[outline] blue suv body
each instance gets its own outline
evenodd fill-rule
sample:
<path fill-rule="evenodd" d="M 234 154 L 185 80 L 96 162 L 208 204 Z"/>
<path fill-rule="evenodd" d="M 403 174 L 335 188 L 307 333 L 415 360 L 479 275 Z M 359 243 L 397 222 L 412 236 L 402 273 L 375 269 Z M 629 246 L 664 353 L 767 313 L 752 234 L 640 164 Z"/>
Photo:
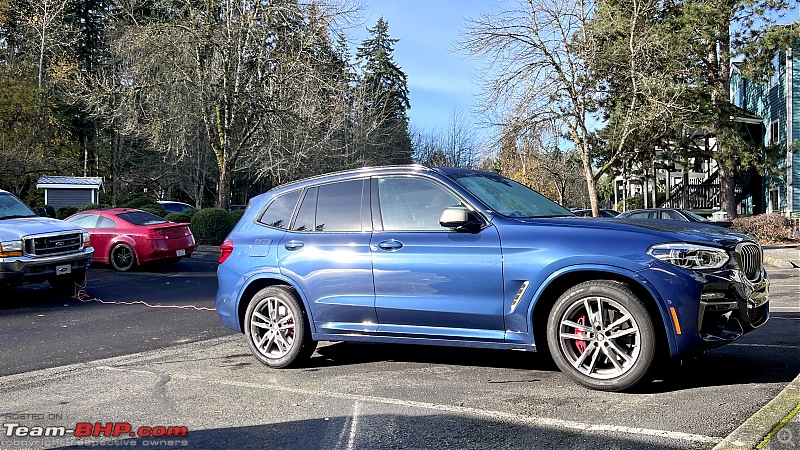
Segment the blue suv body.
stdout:
<path fill-rule="evenodd" d="M 411 166 L 361 169 L 312 178 L 282 186 L 252 199 L 246 212 L 221 247 L 217 307 L 223 326 L 245 333 L 253 354 L 271 367 L 287 367 L 311 355 L 318 341 L 361 341 L 549 351 L 560 368 L 578 383 L 599 390 L 624 390 L 643 380 L 658 358 L 681 355 L 727 343 L 765 323 L 768 317 L 768 282 L 759 245 L 746 235 L 710 225 L 685 226 L 673 221 L 599 219 L 587 222 L 528 188 L 495 174 L 471 170 Z"/>

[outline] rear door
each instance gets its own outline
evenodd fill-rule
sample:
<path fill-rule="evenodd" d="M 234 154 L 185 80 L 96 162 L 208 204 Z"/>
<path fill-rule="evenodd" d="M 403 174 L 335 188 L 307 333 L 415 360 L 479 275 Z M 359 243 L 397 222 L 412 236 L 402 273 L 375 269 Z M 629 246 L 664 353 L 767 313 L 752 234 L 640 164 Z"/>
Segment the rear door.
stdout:
<path fill-rule="evenodd" d="M 296 281 L 304 294 L 311 308 L 311 315 L 317 332 L 330 334 L 375 331 L 377 327 L 377 317 L 375 312 L 370 243 L 371 219 L 369 207 L 369 184 L 364 178 L 320 185 L 305 190 L 295 219 L 278 245 L 278 254 L 281 273 Z"/>

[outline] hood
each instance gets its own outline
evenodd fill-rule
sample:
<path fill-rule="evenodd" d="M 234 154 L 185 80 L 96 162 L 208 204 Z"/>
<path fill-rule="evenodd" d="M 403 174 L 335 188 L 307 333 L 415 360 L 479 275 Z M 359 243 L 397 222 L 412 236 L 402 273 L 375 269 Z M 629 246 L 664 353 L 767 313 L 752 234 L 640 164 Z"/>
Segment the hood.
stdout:
<path fill-rule="evenodd" d="M 42 234 L 49 234 L 63 232 L 82 232 L 83 229 L 71 223 L 55 219 L 43 217 L 32 217 L 30 218 L 21 218 L 0 220 L 0 240 L 5 241 L 19 240 L 25 237 Z"/>
<path fill-rule="evenodd" d="M 746 234 L 715 225 L 668 220 L 650 219 L 585 218 L 581 217 L 570 217 L 568 218 L 540 219 L 520 219 L 520 222 L 528 224 L 546 224 L 550 225 L 584 229 L 588 231 L 592 229 L 652 235 L 654 243 L 663 242 L 684 242 L 717 246 L 730 247 L 744 241 L 758 241 Z"/>

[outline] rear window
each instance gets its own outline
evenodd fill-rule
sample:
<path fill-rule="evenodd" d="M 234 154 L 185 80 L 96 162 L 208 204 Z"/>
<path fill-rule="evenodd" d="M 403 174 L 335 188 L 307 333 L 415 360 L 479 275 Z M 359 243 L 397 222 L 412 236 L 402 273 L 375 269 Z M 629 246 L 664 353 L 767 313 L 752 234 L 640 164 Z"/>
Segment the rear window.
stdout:
<path fill-rule="evenodd" d="M 156 215 L 142 211 L 134 211 L 117 214 L 117 216 L 135 225 L 143 226 L 150 225 L 158 224 L 167 223 L 168 221 Z"/>
<path fill-rule="evenodd" d="M 287 229 L 294 209 L 302 191 L 300 190 L 295 190 L 275 198 L 263 214 L 260 221 L 268 226 L 283 229 Z"/>

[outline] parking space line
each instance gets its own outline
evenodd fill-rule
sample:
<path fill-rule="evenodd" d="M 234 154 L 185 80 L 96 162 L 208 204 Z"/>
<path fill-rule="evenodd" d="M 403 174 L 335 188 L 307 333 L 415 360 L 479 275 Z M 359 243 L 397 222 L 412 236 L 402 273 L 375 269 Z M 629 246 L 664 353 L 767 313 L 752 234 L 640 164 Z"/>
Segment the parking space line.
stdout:
<path fill-rule="evenodd" d="M 361 402 L 357 401 L 354 404 L 352 419 L 350 423 L 350 430 L 347 448 L 347 450 L 353 450 L 355 447 L 356 431 L 358 426 L 359 416 L 358 418 L 360 403 Z"/>
<path fill-rule="evenodd" d="M 420 408 L 457 414 L 478 416 L 495 421 L 499 419 L 524 425 L 534 425 L 547 428 L 572 430 L 580 432 L 620 433 L 634 435 L 639 435 L 705 444 L 718 444 L 723 438 L 690 433 L 604 424 L 596 424 L 542 417 L 526 416 L 494 410 L 485 410 L 469 407 L 390 398 L 338 392 L 308 390 L 270 384 L 264 384 L 227 380 L 210 379 L 170 373 L 171 379 L 224 385 L 254 389 L 275 390 L 306 396 L 321 396 L 356 401 L 392 405 L 413 408 Z M 351 438 L 354 446 L 357 421 L 356 410 L 351 425 Z M 351 443 L 347 442 L 349 450 Z"/>

